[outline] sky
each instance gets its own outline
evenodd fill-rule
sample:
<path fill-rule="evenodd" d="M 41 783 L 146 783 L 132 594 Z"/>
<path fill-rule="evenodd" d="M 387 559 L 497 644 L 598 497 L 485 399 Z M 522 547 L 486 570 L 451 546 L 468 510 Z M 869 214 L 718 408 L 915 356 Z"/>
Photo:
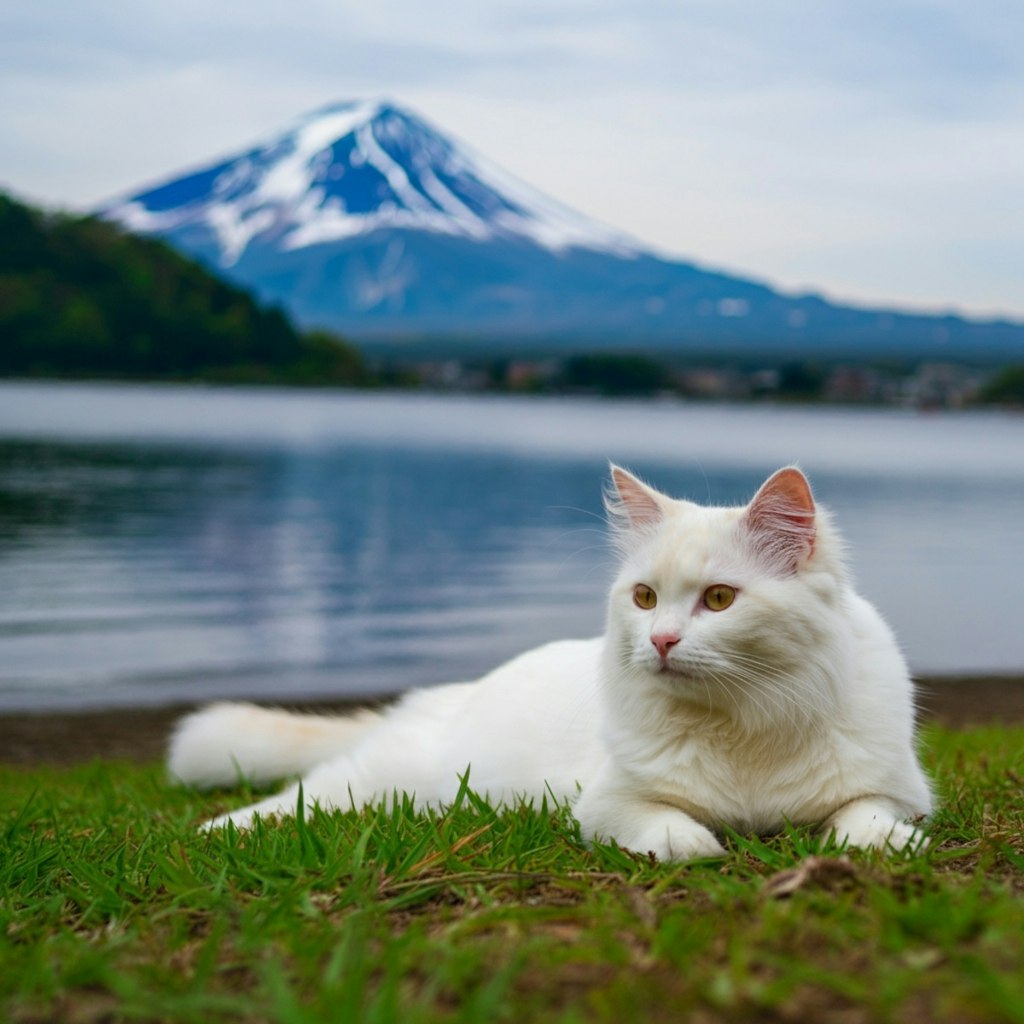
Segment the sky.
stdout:
<path fill-rule="evenodd" d="M 537 188 L 667 255 L 758 279 L 793 292 L 815 291 L 835 300 L 1024 319 L 1024 6 L 1019 0 L 639 0 L 327 0 L 162 0 L 45 0 L 0 8 L 0 188 L 47 206 L 81 211 L 263 139 L 308 111 L 345 98 L 385 97 L 405 106 Z"/>

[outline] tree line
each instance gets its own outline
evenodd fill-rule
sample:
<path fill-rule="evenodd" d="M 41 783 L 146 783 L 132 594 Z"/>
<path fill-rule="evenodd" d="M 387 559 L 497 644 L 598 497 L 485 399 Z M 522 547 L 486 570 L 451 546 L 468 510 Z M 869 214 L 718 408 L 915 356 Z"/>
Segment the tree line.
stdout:
<path fill-rule="evenodd" d="M 363 386 L 432 387 L 431 372 L 392 360 L 370 369 L 359 350 L 326 332 L 300 332 L 280 309 L 262 305 L 249 293 L 222 280 L 160 240 L 136 236 L 100 219 L 39 211 L 0 192 L 0 377 L 53 377 Z M 807 400 L 836 400 L 834 373 L 821 362 L 779 363 L 770 380 L 762 373 L 739 372 L 731 376 L 719 366 L 688 371 L 675 360 L 636 353 L 597 353 L 542 360 L 540 369 L 508 378 L 509 360 L 498 360 L 483 370 L 462 374 L 474 388 L 640 396 L 667 393 L 743 400 L 760 395 Z M 940 382 L 947 390 L 955 385 L 957 401 L 1024 405 L 1024 366 L 1018 364 L 1001 369 L 991 368 L 977 380 Z M 878 400 L 889 376 L 866 369 L 858 386 L 869 400 Z"/>
<path fill-rule="evenodd" d="M 221 280 L 161 241 L 133 236 L 98 218 L 45 213 L 0 193 L 0 376 L 199 380 L 334 384 L 360 384 L 367 374 L 359 351 L 323 332 L 301 333 L 279 309 L 262 306 L 250 294 Z"/>

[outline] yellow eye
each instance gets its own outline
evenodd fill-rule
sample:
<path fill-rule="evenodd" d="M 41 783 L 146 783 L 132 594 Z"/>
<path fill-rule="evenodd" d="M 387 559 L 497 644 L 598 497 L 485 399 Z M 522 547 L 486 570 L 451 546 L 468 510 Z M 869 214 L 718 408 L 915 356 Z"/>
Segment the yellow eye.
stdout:
<path fill-rule="evenodd" d="M 646 610 L 653 609 L 657 603 L 657 595 L 653 589 L 644 584 L 639 584 L 634 587 L 633 594 L 634 603 L 640 608 Z"/>
<path fill-rule="evenodd" d="M 721 611 L 727 609 L 734 601 L 736 593 L 734 588 L 725 584 L 716 584 L 707 588 L 703 596 L 703 602 L 706 608 L 712 611 Z"/>

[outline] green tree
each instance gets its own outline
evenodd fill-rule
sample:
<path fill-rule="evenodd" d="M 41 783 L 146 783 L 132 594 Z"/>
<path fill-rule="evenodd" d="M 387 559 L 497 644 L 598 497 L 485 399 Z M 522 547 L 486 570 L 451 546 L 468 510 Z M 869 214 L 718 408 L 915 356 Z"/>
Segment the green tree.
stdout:
<path fill-rule="evenodd" d="M 1013 365 L 1005 368 L 996 375 L 982 390 L 979 396 L 979 401 L 986 403 L 1024 406 L 1024 365 Z"/>
<path fill-rule="evenodd" d="M 363 384 L 368 376 L 359 351 L 323 332 L 303 336 L 279 309 L 261 306 L 250 294 L 225 282 L 160 241 L 135 237 L 102 220 L 43 213 L 0 194 L 0 374 L 235 380 L 328 384 Z"/>
<path fill-rule="evenodd" d="M 610 396 L 647 395 L 674 388 L 674 382 L 668 369 L 664 364 L 643 355 L 625 354 L 574 355 L 565 362 L 558 384 L 562 389 L 591 391 Z"/>

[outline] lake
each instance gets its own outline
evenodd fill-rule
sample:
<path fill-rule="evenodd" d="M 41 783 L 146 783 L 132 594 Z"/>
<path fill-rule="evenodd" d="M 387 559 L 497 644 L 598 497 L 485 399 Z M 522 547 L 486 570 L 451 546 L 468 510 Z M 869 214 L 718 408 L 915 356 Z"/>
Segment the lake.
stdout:
<path fill-rule="evenodd" d="M 682 402 L 136 386 L 0 383 L 0 709 L 32 709 L 174 703 L 222 696 L 285 700 L 392 693 L 412 685 L 473 677 L 520 650 L 549 639 L 599 634 L 612 563 L 604 538 L 601 492 L 609 459 L 622 463 L 672 494 L 722 504 L 744 502 L 772 469 L 796 461 L 810 476 L 818 498 L 837 513 L 860 589 L 887 614 L 915 670 L 922 673 L 1015 673 L 1024 669 L 1024 418 L 1014 414 L 687 404 Z"/>

